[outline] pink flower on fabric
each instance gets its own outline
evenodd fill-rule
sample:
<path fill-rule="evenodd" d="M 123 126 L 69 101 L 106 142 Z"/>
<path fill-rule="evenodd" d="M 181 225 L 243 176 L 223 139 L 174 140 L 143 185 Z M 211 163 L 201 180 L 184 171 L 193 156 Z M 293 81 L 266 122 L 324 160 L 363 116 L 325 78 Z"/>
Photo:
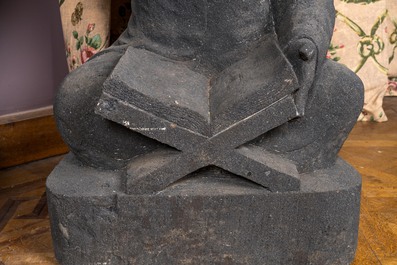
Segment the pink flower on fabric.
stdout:
<path fill-rule="evenodd" d="M 87 30 L 87 34 L 91 32 L 95 29 L 95 23 L 90 23 L 89 25 L 88 23 Z"/>
<path fill-rule="evenodd" d="M 93 48 L 88 46 L 86 46 L 82 49 L 81 50 L 81 61 L 83 65 L 89 58 L 90 58 L 98 52 Z"/>

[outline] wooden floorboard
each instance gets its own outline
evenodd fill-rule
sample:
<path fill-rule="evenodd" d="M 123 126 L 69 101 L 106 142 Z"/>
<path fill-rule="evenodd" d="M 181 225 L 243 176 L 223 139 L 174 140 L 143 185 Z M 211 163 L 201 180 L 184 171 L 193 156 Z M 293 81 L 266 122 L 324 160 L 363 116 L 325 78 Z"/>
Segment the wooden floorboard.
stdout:
<path fill-rule="evenodd" d="M 52 170 L 62 157 L 58 156 L 7 169 L 0 170 L 0 264 L 11 265 L 49 265 L 57 264 L 54 255 L 52 245 L 49 225 L 48 212 L 45 195 L 45 180 Z"/>
<path fill-rule="evenodd" d="M 361 173 L 363 181 L 359 235 L 359 242 L 356 257 L 353 265 L 372 264 L 393 265 L 397 265 L 397 98 L 386 98 L 384 106 L 389 121 L 385 123 L 358 123 L 353 130 L 341 151 L 340 155 L 351 164 Z"/>
<path fill-rule="evenodd" d="M 356 257 L 353 265 L 397 265 L 397 97 L 385 99 L 385 110 L 390 122 L 383 123 L 357 123 L 341 151 L 340 155 L 351 164 L 362 174 L 363 182 L 359 234 L 359 239 Z M 45 179 L 63 156 L 59 156 L 7 169 L 0 170 L 0 265 L 22 265 L 26 264 L 41 265 L 57 264 L 53 252 L 49 225 L 48 212 L 45 197 Z"/>

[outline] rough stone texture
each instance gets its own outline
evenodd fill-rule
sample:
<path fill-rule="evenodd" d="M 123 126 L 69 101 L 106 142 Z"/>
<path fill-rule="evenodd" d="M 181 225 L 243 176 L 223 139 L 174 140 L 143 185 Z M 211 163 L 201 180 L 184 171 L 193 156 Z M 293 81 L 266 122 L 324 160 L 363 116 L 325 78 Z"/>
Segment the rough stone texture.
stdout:
<path fill-rule="evenodd" d="M 129 47 L 104 84 L 103 96 L 96 112 L 106 118 L 111 111 L 115 117 L 120 113 L 106 101 L 107 96 L 113 97 L 125 105 L 130 105 L 174 123 L 185 128 L 204 135 L 213 135 L 269 106 L 284 97 L 290 95 L 298 89 L 298 82 L 292 67 L 273 38 L 270 37 L 257 45 L 247 57 L 228 67 L 218 74 L 210 78 L 189 69 L 185 62 L 178 62 L 145 50 Z M 123 124 L 130 121 L 119 118 L 115 122 Z M 279 118 L 275 115 L 275 119 Z"/>
<path fill-rule="evenodd" d="M 112 98 L 107 98 L 98 106 L 107 106 L 102 110 L 110 120 L 122 121 L 128 128 L 182 151 L 178 153 L 173 152 L 152 152 L 132 160 L 128 167 L 126 184 L 128 194 L 154 192 L 158 192 L 179 179 L 192 172 L 209 165 L 214 165 L 242 176 L 263 186 L 273 191 L 299 190 L 299 175 L 295 165 L 291 162 L 271 154 L 259 147 L 244 144 L 248 141 L 275 127 L 279 124 L 287 121 L 296 115 L 295 106 L 291 97 L 286 97 L 269 107 L 239 122 L 225 130 L 211 137 L 206 137 L 186 129 L 168 121 L 149 114 L 144 111 L 120 104 Z M 267 117 L 276 117 L 271 120 Z"/>
<path fill-rule="evenodd" d="M 333 0 L 226 0 L 135 0 L 134 15 L 126 31 L 112 47 L 98 54 L 67 77 L 61 86 L 54 108 L 60 132 L 73 152 L 52 173 L 47 183 L 52 229 L 56 254 L 61 264 L 328 264 L 348 264 L 353 258 L 357 241 L 360 189 L 360 177 L 336 155 L 354 124 L 363 104 L 363 87 L 357 76 L 344 67 L 325 59 L 334 24 Z"/>
<path fill-rule="evenodd" d="M 100 97 L 108 94 L 128 96 L 123 89 L 139 83 L 139 79 L 119 79 L 132 82 L 116 89 L 106 85 L 116 81 L 108 76 L 116 71 L 115 67 L 127 63 L 131 76 L 141 73 L 141 80 L 148 84 L 162 84 L 157 75 L 172 74 L 166 65 L 185 68 L 184 77 L 190 71 L 191 75 L 185 81 L 191 80 L 196 75 L 196 82 L 204 82 L 204 75 L 210 86 L 220 88 L 208 91 L 189 89 L 201 103 L 205 98 L 205 93 L 211 93 L 209 100 L 213 103 L 195 106 L 189 105 L 184 116 L 182 109 L 169 104 L 165 114 L 172 120 L 179 119 L 178 123 L 206 134 L 204 123 L 209 119 L 203 110 L 210 105 L 211 126 L 216 127 L 217 117 L 221 128 L 236 121 L 223 119 L 222 113 L 226 113 L 227 118 L 234 117 L 238 119 L 255 110 L 254 103 L 260 105 L 261 100 L 246 100 L 239 94 L 249 90 L 249 85 L 256 89 L 262 86 L 264 94 L 280 97 L 273 93 L 276 85 L 268 86 L 279 78 L 293 79 L 293 85 L 284 87 L 286 92 L 291 88 L 300 119 L 294 119 L 263 137 L 258 138 L 256 144 L 295 163 L 300 173 L 331 166 L 335 161 L 336 155 L 361 110 L 363 102 L 362 84 L 358 78 L 346 68 L 326 60 L 325 56 L 333 30 L 334 20 L 333 0 L 303 0 L 298 2 L 290 0 L 245 1 L 231 0 L 225 2 L 210 0 L 154 0 L 149 2 L 141 0 L 135 2 L 134 19 L 130 20 L 128 29 L 113 46 L 97 55 L 66 78 L 59 91 L 54 108 L 61 134 L 77 158 L 87 165 L 101 168 L 120 169 L 128 165 L 133 157 L 167 147 L 160 143 L 144 137 L 98 115 L 94 111 Z M 146 98 L 145 93 L 137 97 L 137 92 L 122 100 L 133 105 L 145 104 L 140 99 Z M 287 66 L 286 76 L 276 74 L 271 75 L 272 71 Z M 167 84 L 174 86 L 183 80 L 168 78 Z M 158 114 L 162 113 L 164 105 L 154 101 Z M 263 43 L 280 48 L 258 49 Z M 142 56 L 134 60 L 130 55 L 138 53 Z M 291 65 L 294 73 L 293 77 L 287 72 Z M 175 99 L 167 103 L 178 101 L 178 94 L 174 92 Z M 133 91 L 142 91 L 142 87 L 134 87 Z M 234 109 L 233 100 L 239 103 Z M 235 80 L 242 80 L 241 87 Z M 258 60 L 256 66 L 251 57 Z M 232 116 L 227 115 L 230 111 L 235 112 Z M 299 85 L 296 91 L 296 78 Z M 283 91 L 281 82 L 278 87 Z M 200 86 L 196 84 L 190 88 Z M 239 69 L 234 71 L 236 65 Z"/>
<path fill-rule="evenodd" d="M 103 171 L 83 166 L 70 154 L 49 176 L 47 186 L 54 246 L 58 260 L 64 265 L 87 264 L 237 264 L 245 265 L 286 264 L 349 264 L 353 259 L 357 242 L 361 180 L 355 170 L 339 159 L 332 168 L 301 175 L 301 190 L 297 192 L 274 193 L 235 175 L 212 167 L 194 173 L 157 194 L 149 195 L 128 195 L 123 192 L 121 172 Z"/>

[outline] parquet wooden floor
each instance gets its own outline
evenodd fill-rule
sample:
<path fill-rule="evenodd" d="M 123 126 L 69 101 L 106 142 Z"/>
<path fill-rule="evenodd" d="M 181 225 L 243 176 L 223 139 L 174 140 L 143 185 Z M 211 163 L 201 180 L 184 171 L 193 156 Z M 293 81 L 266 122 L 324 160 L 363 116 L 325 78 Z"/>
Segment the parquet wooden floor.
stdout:
<path fill-rule="evenodd" d="M 340 155 L 351 164 L 362 174 L 363 184 L 359 236 L 359 243 L 356 258 L 353 265 L 397 265 L 397 98 L 388 98 L 385 102 L 385 108 L 390 122 L 384 123 L 358 123 L 341 151 Z M 45 193 L 45 179 L 62 157 L 58 156 L 0 171 L 0 265 L 42 265 L 57 264 L 53 255 Z"/>
<path fill-rule="evenodd" d="M 350 163 L 361 173 L 363 182 L 359 234 L 359 244 L 354 265 L 374 265 L 378 264 L 387 265 L 397 265 L 397 98 L 386 98 L 384 106 L 389 121 L 385 123 L 357 123 L 357 124 L 344 145 L 340 153 L 341 157 Z"/>

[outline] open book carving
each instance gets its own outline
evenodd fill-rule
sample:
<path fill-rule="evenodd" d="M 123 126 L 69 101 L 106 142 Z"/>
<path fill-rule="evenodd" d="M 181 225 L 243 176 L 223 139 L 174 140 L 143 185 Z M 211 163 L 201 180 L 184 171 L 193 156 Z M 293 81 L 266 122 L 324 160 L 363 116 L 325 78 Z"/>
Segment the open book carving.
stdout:
<path fill-rule="evenodd" d="M 272 154 L 257 146 L 249 145 L 250 141 L 292 119 L 298 115 L 292 94 L 298 89 L 298 83 L 292 67 L 274 41 L 270 39 L 261 43 L 245 58 L 228 67 L 216 76 L 210 78 L 188 68 L 184 63 L 171 60 L 146 50 L 129 47 L 105 83 L 102 96 L 97 105 L 96 112 L 105 118 L 123 125 L 134 131 L 172 147 L 169 151 L 153 152 L 132 160 L 127 175 L 127 193 L 133 194 L 159 191 L 192 172 L 209 165 L 214 165 L 257 183 L 273 191 L 299 190 L 299 175 L 295 166 L 292 162 Z"/>

